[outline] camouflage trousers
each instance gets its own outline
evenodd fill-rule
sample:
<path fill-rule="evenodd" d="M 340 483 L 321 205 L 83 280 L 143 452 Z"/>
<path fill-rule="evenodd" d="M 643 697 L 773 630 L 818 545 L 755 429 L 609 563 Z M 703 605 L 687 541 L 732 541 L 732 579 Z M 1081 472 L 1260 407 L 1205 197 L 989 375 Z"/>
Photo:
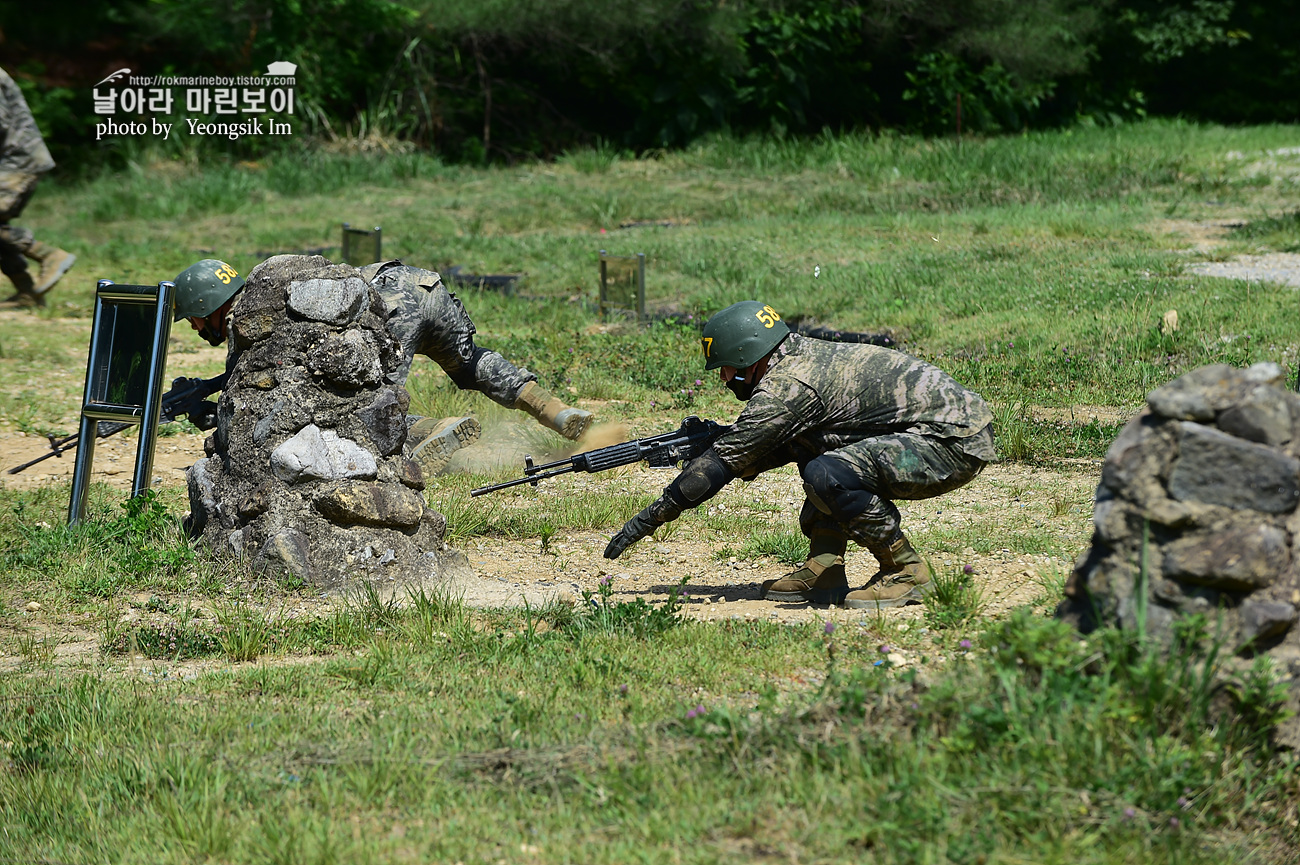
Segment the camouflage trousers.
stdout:
<path fill-rule="evenodd" d="M 916 500 L 930 498 L 955 490 L 977 477 L 986 462 L 963 451 L 958 440 L 903 433 L 868 438 L 822 455 L 801 467 L 806 499 L 800 514 L 800 526 L 805 536 L 832 535 L 847 538 L 873 552 L 884 551 L 901 535 L 900 513 L 893 500 Z M 992 438 L 990 426 L 976 435 Z"/>
<path fill-rule="evenodd" d="M 528 382 L 537 380 L 535 375 L 514 365 L 497 352 L 477 347 L 474 342 L 475 328 L 461 301 L 440 285 L 427 292 L 420 305 L 420 312 L 427 326 L 421 352 L 435 361 L 460 388 L 479 391 L 500 405 L 513 408 L 519 393 Z"/>
<path fill-rule="evenodd" d="M 520 392 L 527 383 L 537 379 L 535 374 L 517 367 L 496 352 L 479 347 L 474 342 L 475 326 L 459 298 L 447 291 L 436 274 L 416 268 L 400 266 L 379 271 L 374 281 L 389 309 L 389 330 L 402 345 L 404 357 L 403 378 L 408 374 L 414 355 L 421 354 L 435 361 L 460 389 L 479 391 L 500 405 L 513 409 Z"/>
<path fill-rule="evenodd" d="M 10 220 L 18 217 L 34 192 L 39 175 L 14 172 L 0 172 L 0 272 L 9 275 L 26 271 L 27 267 L 24 255 L 32 246 L 35 239 L 29 230 L 10 224 Z"/>

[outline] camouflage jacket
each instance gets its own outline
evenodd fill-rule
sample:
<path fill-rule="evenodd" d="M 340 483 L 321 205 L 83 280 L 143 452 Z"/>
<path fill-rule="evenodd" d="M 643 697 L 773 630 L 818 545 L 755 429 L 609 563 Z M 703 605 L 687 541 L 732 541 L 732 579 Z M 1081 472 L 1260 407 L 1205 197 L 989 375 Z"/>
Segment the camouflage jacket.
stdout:
<path fill-rule="evenodd" d="M 995 455 L 987 437 L 976 435 L 992 422 L 992 412 L 979 394 L 967 389 L 939 368 L 901 352 L 866 344 L 828 342 L 792 334 L 774 351 L 767 371 L 732 428 L 715 442 L 714 448 L 728 468 L 742 478 L 790 462 L 804 464 L 818 456 L 872 436 L 905 432 L 940 438 L 969 440 L 962 451 L 989 462 Z"/>
<path fill-rule="evenodd" d="M 40 174 L 51 170 L 55 164 L 43 141 L 39 130 L 17 84 L 4 70 L 0 68 L 0 173 Z"/>

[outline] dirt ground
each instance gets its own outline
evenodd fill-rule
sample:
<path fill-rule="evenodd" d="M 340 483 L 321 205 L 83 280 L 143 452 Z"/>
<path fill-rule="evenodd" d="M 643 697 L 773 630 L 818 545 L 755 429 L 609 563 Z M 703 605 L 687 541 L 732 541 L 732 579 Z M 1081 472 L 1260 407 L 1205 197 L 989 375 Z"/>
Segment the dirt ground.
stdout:
<path fill-rule="evenodd" d="M 578 601 L 584 592 L 596 593 L 600 579 L 610 576 L 617 599 L 663 600 L 681 577 L 689 575 L 687 613 L 702 620 L 763 619 L 789 623 L 825 620 L 859 622 L 876 615 L 824 606 L 760 601 L 758 585 L 791 569 L 774 559 L 719 561 L 714 551 L 731 540 L 720 535 L 711 541 L 689 540 L 676 533 L 660 544 L 646 538 L 614 562 L 601 557 L 609 534 L 589 531 L 556 534 L 543 551 L 538 540 L 475 538 L 462 545 L 474 577 L 458 579 L 456 587 L 469 605 L 479 607 L 538 604 L 554 597 Z M 900 503 L 909 529 L 953 527 L 986 518 L 987 511 L 1039 510 L 1038 521 L 1058 523 L 1069 550 L 1081 550 L 1090 531 L 1092 494 L 1099 466 L 1093 460 L 1054 471 L 1014 465 L 992 465 L 969 486 L 941 498 L 922 502 Z M 998 551 L 981 554 L 968 547 L 961 555 L 941 555 L 932 561 L 935 567 L 972 565 L 992 615 L 1047 596 L 1073 565 L 1067 558 Z M 778 520 L 794 529 L 802 495 L 792 470 L 767 473 L 749 484 L 735 483 L 713 503 L 725 509 L 754 500 L 783 508 Z M 185 469 L 202 456 L 202 434 L 161 437 L 154 465 L 155 485 L 183 488 Z M 546 482 L 555 490 L 599 492 L 612 481 L 620 488 L 656 492 L 672 477 L 671 473 L 643 468 L 624 470 L 616 476 L 570 476 Z M 136 441 L 119 435 L 98 442 L 93 478 L 125 493 L 130 488 Z M 0 484 L 26 489 L 71 481 L 74 451 L 16 475 L 0 475 Z M 488 431 L 482 443 L 464 451 L 465 462 L 520 462 L 516 431 Z M 44 438 L 0 427 L 0 458 L 7 467 L 49 450 Z M 853 547 L 846 558 L 851 582 L 861 584 L 874 572 L 874 561 L 867 552 Z M 888 611 L 887 617 L 905 622 L 921 616 L 921 606 Z M 1051 517 L 1047 512 L 1049 498 L 1071 503 L 1070 512 Z M 304 603 L 301 614 L 311 614 L 318 602 Z"/>
<path fill-rule="evenodd" d="M 1192 261 L 1186 268 L 1197 275 L 1268 283 L 1300 289 L 1300 254 L 1273 251 L 1258 247 L 1252 254 L 1240 254 L 1227 261 Z M 1252 215 L 1241 218 L 1224 218 L 1200 221 L 1168 219 L 1156 222 L 1152 229 L 1157 233 L 1167 236 L 1182 246 L 1181 251 L 1193 256 L 1221 255 L 1220 251 L 1229 241 L 1229 230 L 1245 224 Z"/>
<path fill-rule="evenodd" d="M 791 568 L 769 557 L 744 561 L 716 559 L 715 551 L 729 539 L 720 536 L 714 541 L 686 540 L 675 534 L 659 544 L 646 538 L 614 562 L 601 557 L 609 535 L 585 531 L 552 540 L 546 553 L 541 553 L 538 541 L 520 542 L 481 538 L 470 541 L 465 549 L 477 576 L 514 589 L 521 597 L 540 598 L 545 591 L 571 597 L 596 590 L 599 579 L 611 576 L 616 597 L 662 599 L 681 577 L 688 576 L 688 614 L 707 621 L 730 619 L 768 619 L 785 623 L 818 621 L 857 622 L 875 618 L 877 614 L 825 606 L 764 601 L 758 597 L 761 582 L 787 574 Z M 1099 466 L 1081 465 L 1061 473 L 1010 465 L 993 465 L 967 487 L 938 499 L 900 504 L 906 528 L 913 531 L 973 523 L 989 511 L 1001 509 L 1013 514 L 1027 508 L 1039 508 L 1050 494 L 1078 504 L 1058 519 L 1073 551 L 1082 549 L 1091 530 L 1091 501 Z M 969 547 L 956 554 L 935 554 L 930 560 L 937 569 L 970 565 L 987 602 L 986 612 L 994 615 L 1050 595 L 1074 564 L 1071 558 L 1015 553 L 1005 548 L 982 554 Z M 794 473 L 771 473 L 742 488 L 746 498 L 786 505 L 778 519 L 794 531 L 802 495 Z M 845 560 L 851 584 L 862 585 L 875 570 L 875 560 L 864 550 L 851 547 Z M 919 618 L 923 608 L 914 606 L 884 612 L 886 618 L 905 620 Z M 656 473 L 646 485 L 655 490 L 672 477 Z"/>

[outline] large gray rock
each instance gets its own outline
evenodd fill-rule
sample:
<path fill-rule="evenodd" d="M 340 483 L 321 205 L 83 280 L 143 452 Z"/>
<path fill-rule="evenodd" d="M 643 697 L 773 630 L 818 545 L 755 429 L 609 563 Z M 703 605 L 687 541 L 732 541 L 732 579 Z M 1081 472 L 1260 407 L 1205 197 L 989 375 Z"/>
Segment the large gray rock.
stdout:
<path fill-rule="evenodd" d="M 1216 637 L 1240 655 L 1226 666 L 1224 685 L 1258 653 L 1267 652 L 1291 677 L 1290 705 L 1300 709 L 1300 628 L 1295 627 L 1300 603 L 1300 569 L 1291 550 L 1300 527 L 1300 398 L 1285 389 L 1281 368 L 1264 362 L 1243 370 L 1221 364 L 1194 370 L 1150 393 L 1145 410 L 1128 424 L 1108 450 L 1094 509 L 1094 534 L 1090 548 L 1078 558 L 1057 613 L 1086 631 L 1106 625 L 1143 630 L 1157 640 L 1171 642 L 1179 618 L 1195 614 L 1206 616 Z M 1278 730 L 1277 742 L 1300 749 L 1300 714 Z"/>
<path fill-rule="evenodd" d="M 343 482 L 325 490 L 314 500 L 315 508 L 335 522 L 345 524 L 359 523 L 369 525 L 413 528 L 419 525 L 424 509 L 423 499 L 418 493 L 399 484 L 378 484 Z"/>
<path fill-rule="evenodd" d="M 403 454 L 409 396 L 399 384 L 402 354 L 387 329 L 384 303 L 351 266 L 333 264 L 318 256 L 275 256 L 253 270 L 233 313 L 229 384 L 218 402 L 217 427 L 205 445 L 207 456 L 188 471 L 191 508 L 190 529 L 214 555 L 234 554 L 258 569 L 287 571 L 324 588 L 342 588 L 357 580 L 427 583 L 467 571 L 465 556 L 444 546 L 445 519 L 427 506 L 421 494 L 425 481 L 418 466 Z"/>
<path fill-rule="evenodd" d="M 1164 576 L 1225 591 L 1249 592 L 1271 586 L 1286 570 L 1290 562 L 1287 532 L 1276 526 L 1266 523 L 1214 532 L 1204 532 L 1180 537 L 1164 545 L 1162 568 Z"/>
<path fill-rule="evenodd" d="M 1149 394 L 1147 401 L 1150 408 L 1157 415 L 1168 419 L 1213 422 L 1219 413 L 1237 404 L 1259 385 L 1284 385 L 1284 373 L 1279 365 L 1268 362 L 1254 365 L 1244 370 L 1225 364 L 1208 365 L 1192 371 Z"/>
<path fill-rule="evenodd" d="M 315 278 L 293 283 L 288 288 L 287 305 L 289 310 L 306 319 L 334 325 L 344 325 L 354 320 L 367 304 L 369 289 L 359 275 L 354 277 L 327 279 Z"/>
<path fill-rule="evenodd" d="M 1243 440 L 1209 427 L 1190 422 L 1178 422 L 1179 456 L 1173 467 L 1168 484 L 1169 493 L 1177 500 L 1200 502 L 1276 514 L 1291 512 L 1300 500 L 1300 461 L 1275 448 Z"/>
<path fill-rule="evenodd" d="M 297 434 L 280 445 L 270 454 L 270 466 L 275 476 L 286 483 L 294 484 L 317 480 L 333 480 L 343 478 L 374 478 L 379 470 L 374 456 L 354 441 L 342 438 L 332 430 L 322 430 L 314 424 L 309 424 Z"/>
<path fill-rule="evenodd" d="M 409 397 L 404 389 L 399 391 L 389 388 L 379 392 L 372 402 L 359 412 L 359 416 L 365 425 L 370 438 L 381 455 L 387 456 L 399 452 L 406 438 Z"/>
<path fill-rule="evenodd" d="M 323 376 L 335 385 L 345 388 L 358 388 L 377 385 L 383 377 L 378 348 L 362 329 L 349 329 L 340 334 L 330 334 L 313 353 L 309 366 L 312 371 Z"/>
<path fill-rule="evenodd" d="M 1221 413 L 1217 421 L 1217 426 L 1225 432 L 1246 440 L 1272 446 L 1285 444 L 1290 441 L 1293 434 L 1290 412 L 1286 403 L 1276 399 L 1270 388 L 1257 388 L 1249 397 Z"/>

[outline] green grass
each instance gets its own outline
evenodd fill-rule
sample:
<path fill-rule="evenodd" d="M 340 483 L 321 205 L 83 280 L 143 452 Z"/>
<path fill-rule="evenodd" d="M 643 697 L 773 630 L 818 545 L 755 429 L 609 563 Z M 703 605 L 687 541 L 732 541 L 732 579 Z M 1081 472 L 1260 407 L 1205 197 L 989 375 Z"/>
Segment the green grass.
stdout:
<path fill-rule="evenodd" d="M 79 263 L 45 316 L 86 314 L 94 277 L 146 282 L 172 276 L 200 255 L 220 254 L 245 272 L 266 252 L 337 245 L 338 221 L 384 225 L 387 253 L 426 267 L 464 266 L 470 272 L 524 272 L 523 299 L 470 289 L 463 294 L 484 342 L 537 371 L 547 386 L 625 402 L 628 412 L 665 416 L 726 405 L 726 394 L 708 380 L 689 407 L 680 398 L 699 376 L 693 326 L 598 332 L 593 315 L 597 250 L 647 253 L 651 307 L 706 315 L 738 299 L 760 296 L 791 318 L 804 317 L 852 330 L 894 330 L 909 350 L 937 362 L 992 399 L 1048 405 L 1136 405 L 1154 385 L 1204 362 L 1280 360 L 1295 343 L 1296 312 L 1285 296 L 1250 284 L 1183 276 L 1183 261 L 1151 233 L 1152 222 L 1167 215 L 1278 212 L 1286 187 L 1264 185 L 1226 152 L 1263 152 L 1295 137 L 1288 126 L 1232 130 L 1153 121 L 1112 130 L 1077 130 L 956 143 L 888 135 L 824 137 L 811 142 L 719 138 L 653 159 L 614 159 L 603 172 L 577 170 L 573 159 L 492 169 L 446 166 L 424 156 L 354 157 L 284 153 L 255 164 L 195 166 L 143 160 L 132 170 L 75 184 L 43 186 L 25 217 L 48 238 L 78 251 Z M 8 324 L 0 327 L 0 377 L 52 353 L 67 357 L 66 344 Z M 665 218 L 681 221 L 679 227 L 618 230 L 620 220 Z M 1181 330 L 1163 336 L 1156 326 L 1167 308 L 1179 309 Z"/>
<path fill-rule="evenodd" d="M 93 484 L 85 525 L 63 528 L 67 486 L 0 493 L 0 859 L 76 862 L 628 861 L 1143 862 L 1286 862 L 1295 845 L 1296 762 L 1267 743 L 1280 706 L 1272 673 L 1224 659 L 1205 624 L 1168 657 L 1111 632 L 1084 639 L 1040 615 L 1058 599 L 1068 565 L 1040 576 L 1036 608 L 992 619 L 966 558 L 1043 554 L 1068 563 L 1086 543 L 1095 463 L 1150 389 L 1205 362 L 1297 361 L 1300 317 L 1291 292 L 1191 275 L 1160 220 L 1241 219 L 1230 249 L 1294 245 L 1293 185 L 1247 172 L 1254 156 L 1295 143 L 1295 127 L 1224 128 L 1157 122 L 962 142 L 867 135 L 823 136 L 811 141 L 719 138 L 641 160 L 603 146 L 548 162 L 476 170 L 412 154 L 384 158 L 284 152 L 254 163 L 174 164 L 142 152 L 129 171 L 43 185 L 23 217 L 39 236 L 80 256 L 49 308 L 0 321 L 0 421 L 37 435 L 73 429 L 94 278 L 153 283 L 213 254 L 246 272 L 264 253 L 338 245 L 338 222 L 383 225 L 386 253 L 425 267 L 526 273 L 519 297 L 464 290 L 480 340 L 642 436 L 676 427 L 685 413 L 730 421 L 738 405 L 697 360 L 699 319 L 736 300 L 759 296 L 786 315 L 850 330 L 891 330 L 906 350 L 935 362 L 994 404 L 1001 458 L 1022 466 L 993 480 L 989 501 L 962 492 L 903 506 L 909 535 L 939 571 L 939 588 L 917 620 L 883 615 L 822 627 L 684 620 L 675 601 L 616 600 L 608 584 L 578 604 L 482 611 L 431 589 L 391 597 L 371 587 L 337 601 L 194 554 L 179 532 L 186 494 L 174 488 L 124 510 L 117 494 Z M 516 476 L 514 456 L 499 468 L 438 477 L 426 494 L 457 546 L 525 544 L 569 567 L 577 537 L 610 532 L 647 503 L 672 474 L 623 473 L 469 498 L 470 488 Z M 656 534 L 654 547 L 700 544 L 719 557 L 800 564 L 807 548 L 797 529 L 799 478 L 780 469 L 790 497 L 737 484 Z M 650 306 L 683 317 L 642 328 L 600 322 L 593 312 L 597 251 L 648 254 Z M 418 362 L 408 383 L 417 413 L 475 414 L 491 432 L 517 417 Z M 554 459 L 565 443 L 529 424 L 512 432 L 511 446 Z M 193 355 L 195 336 L 177 329 L 171 356 Z M 676 226 L 619 230 L 620 221 L 666 219 Z M 1173 307 L 1182 327 L 1162 335 L 1160 317 Z M 647 540 L 627 556 L 660 557 Z"/>
<path fill-rule="evenodd" d="M 940 629 L 962 628 L 976 621 L 986 605 L 983 591 L 971 573 L 959 568 L 934 570 L 933 591 L 925 597 L 926 620 L 932 627 Z"/>
<path fill-rule="evenodd" d="M 207 595 L 193 587 L 150 594 L 142 609 L 164 621 L 122 622 L 113 603 L 102 605 L 100 653 L 74 667 L 53 663 L 59 636 L 25 624 L 18 608 L 0 610 L 0 625 L 17 631 L 18 666 L 0 676 L 0 742 L 6 742 L 9 771 L 0 774 L 0 853 L 55 861 L 330 860 L 471 860 L 518 851 L 538 861 L 749 861 L 762 850 L 807 860 L 906 862 L 941 853 L 950 861 L 1271 861 L 1297 839 L 1285 819 L 1296 778 L 1292 759 L 1269 751 L 1268 730 L 1280 711 L 1279 683 L 1265 667 L 1215 671 L 1225 659 L 1205 623 L 1183 629 L 1181 649 L 1168 660 L 1109 631 L 1081 640 L 1065 626 L 1023 610 L 1006 621 L 983 620 L 979 592 L 960 571 L 946 574 L 926 610 L 929 637 L 883 616 L 833 629 L 733 621 L 710 625 L 681 619 L 675 602 L 615 601 L 608 581 L 579 605 L 472 611 L 448 594 L 420 589 L 392 597 L 367 584 L 325 613 L 297 619 L 284 613 L 302 590 L 236 579 Z M 185 550 L 157 499 L 115 516 L 96 486 L 84 539 L 109 562 L 124 545 L 164 560 Z M 94 608 L 98 600 L 49 587 L 51 607 Z M 753 540 L 768 555 L 795 541 L 769 533 Z M 29 495 L 22 511 L 45 518 L 50 501 Z M 885 652 L 910 652 L 915 666 L 895 670 Z M 1011 492 L 1028 502 L 1040 493 L 1028 484 Z"/>
<path fill-rule="evenodd" d="M 762 624 L 680 625 L 645 637 L 619 627 L 532 629 L 517 615 L 483 614 L 478 625 L 423 644 L 386 632 L 358 654 L 317 665 L 243 667 L 140 683 L 105 672 L 61 677 L 39 672 L 0 681 L 0 725 L 11 769 L 0 778 L 5 851 L 52 860 L 188 861 L 206 857 L 239 861 L 469 860 L 522 854 L 535 861 L 750 861 L 759 850 L 823 861 L 907 862 L 941 851 L 948 861 L 1267 861 L 1266 843 L 1288 844 L 1281 821 L 1295 792 L 1292 760 L 1263 761 L 1264 732 L 1277 707 L 1276 688 L 1258 673 L 1242 673 L 1223 708 L 1211 715 L 1213 646 L 1202 641 L 1165 661 L 1110 633 L 1081 642 L 1063 625 L 1024 615 L 990 629 L 946 671 L 926 677 L 878 663 L 877 640 L 867 631 L 829 635 Z M 791 677 L 808 665 L 825 669 L 816 688 L 790 689 Z"/>

